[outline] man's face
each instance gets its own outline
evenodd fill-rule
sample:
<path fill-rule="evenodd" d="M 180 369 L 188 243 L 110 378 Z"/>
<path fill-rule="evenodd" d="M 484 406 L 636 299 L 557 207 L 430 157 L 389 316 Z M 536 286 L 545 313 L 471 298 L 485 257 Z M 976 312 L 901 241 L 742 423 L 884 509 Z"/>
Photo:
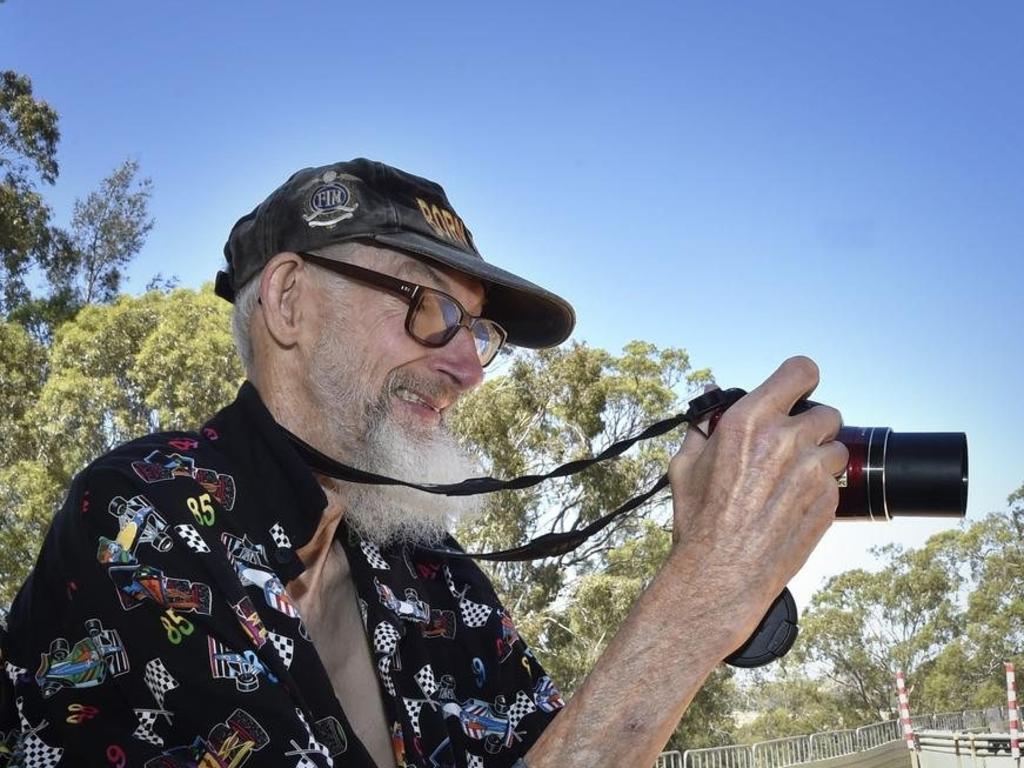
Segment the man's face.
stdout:
<path fill-rule="evenodd" d="M 404 328 L 409 302 L 392 294 L 321 269 L 318 292 L 320 331 L 309 362 L 310 386 L 331 441 L 341 458 L 361 468 L 401 479 L 423 482 L 458 482 L 479 472 L 446 428 L 446 415 L 460 395 L 480 383 L 483 374 L 472 338 L 464 328 L 443 348 L 426 347 L 411 337 Z M 346 517 L 364 534 L 383 541 L 409 538 L 438 540 L 447 526 L 445 518 L 465 512 L 460 504 L 476 509 L 480 505 L 471 497 L 464 502 L 407 489 L 382 486 L 361 486 L 353 491 Z M 485 292 L 479 282 L 455 272 L 432 266 L 395 251 L 368 247 L 359 249 L 349 260 L 358 265 L 449 293 L 474 315 L 481 311 Z"/>

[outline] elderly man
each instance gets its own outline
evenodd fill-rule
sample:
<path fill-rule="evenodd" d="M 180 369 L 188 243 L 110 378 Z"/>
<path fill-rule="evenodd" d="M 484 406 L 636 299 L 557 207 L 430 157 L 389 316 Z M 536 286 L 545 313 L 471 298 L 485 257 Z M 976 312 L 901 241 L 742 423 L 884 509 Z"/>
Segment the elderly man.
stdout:
<path fill-rule="evenodd" d="M 649 766 L 711 669 L 750 636 L 774 596 L 800 567 L 832 519 L 847 451 L 835 441 L 840 415 L 822 406 L 792 417 L 789 409 L 818 383 L 814 363 L 794 357 L 726 414 L 710 440 L 693 429 L 669 467 L 675 514 L 675 543 L 672 554 L 573 699 L 565 704 L 474 563 L 444 555 L 450 523 L 477 503 L 400 487 L 342 482 L 310 468 L 325 456 L 377 474 L 423 482 L 457 482 L 475 472 L 445 429 L 445 412 L 477 383 L 503 343 L 545 348 L 567 339 L 575 319 L 567 301 L 484 261 L 439 185 L 379 163 L 357 160 L 298 172 L 234 227 L 225 249 L 229 269 L 218 276 L 217 293 L 235 302 L 234 330 L 248 378 L 236 400 L 196 432 L 146 436 L 99 458 L 76 478 L 31 576 L 13 604 L 5 652 L 15 764 L 29 766 L 460 766 Z"/>

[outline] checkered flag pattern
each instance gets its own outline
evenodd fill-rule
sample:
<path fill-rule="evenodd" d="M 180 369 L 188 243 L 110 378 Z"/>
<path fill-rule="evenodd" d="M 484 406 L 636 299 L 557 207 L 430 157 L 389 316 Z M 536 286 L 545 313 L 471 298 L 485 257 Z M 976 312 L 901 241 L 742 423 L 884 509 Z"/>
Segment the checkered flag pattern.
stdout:
<path fill-rule="evenodd" d="M 157 746 L 164 746 L 164 741 L 155 731 L 155 722 L 164 711 L 148 709 L 133 709 L 138 719 L 138 725 L 133 734 L 135 738 Z"/>
<path fill-rule="evenodd" d="M 445 566 L 444 571 L 449 590 L 453 597 L 458 598 L 461 617 L 464 625 L 469 628 L 479 628 L 486 624 L 493 610 L 492 607 L 469 600 L 465 595 L 468 587 L 458 590 L 455 585 L 453 577 L 449 568 Z"/>
<path fill-rule="evenodd" d="M 514 730 L 523 717 L 533 712 L 537 709 L 532 697 L 520 689 L 517 693 L 516 700 L 509 709 L 508 715 L 510 727 Z"/>
<path fill-rule="evenodd" d="M 415 674 L 414 678 L 424 695 L 425 699 L 410 699 L 403 696 L 403 701 L 415 734 L 418 737 L 422 736 L 419 721 L 420 714 L 425 704 L 436 710 L 436 704 L 432 698 L 438 687 L 432 667 L 428 663 Z"/>
<path fill-rule="evenodd" d="M 317 764 L 313 761 L 309 759 L 308 754 L 321 754 L 326 760 L 326 765 L 333 768 L 334 762 L 330 755 L 328 748 L 318 741 L 309 725 L 300 710 L 296 707 L 296 712 L 299 719 L 302 723 L 308 736 L 307 747 L 303 750 L 298 750 L 301 754 L 299 762 L 296 764 L 296 768 L 317 768 Z"/>
<path fill-rule="evenodd" d="M 382 656 L 378 660 L 377 667 L 382 683 L 392 696 L 396 695 L 395 687 L 390 675 L 390 671 L 394 660 L 400 637 L 399 631 L 390 623 L 382 620 L 376 627 L 373 634 L 373 643 L 374 651 Z"/>
<path fill-rule="evenodd" d="M 291 542 L 284 528 L 277 521 L 270 529 L 270 535 L 272 539 L 278 547 L 287 548 L 291 548 Z"/>
<path fill-rule="evenodd" d="M 474 755 L 468 752 L 466 753 L 467 761 L 467 768 L 484 768 L 484 763 L 482 757 L 478 755 Z"/>
<path fill-rule="evenodd" d="M 178 683 L 168 671 L 161 658 L 155 658 L 146 663 L 144 678 L 146 684 L 161 710 L 164 710 L 166 693 L 178 687 Z"/>
<path fill-rule="evenodd" d="M 289 669 L 294 657 L 294 640 L 290 637 L 270 631 L 268 635 L 271 642 L 277 651 L 285 667 Z"/>
<path fill-rule="evenodd" d="M 437 684 L 433 670 L 430 664 L 426 664 L 414 676 L 414 678 L 426 698 L 430 700 L 437 690 Z"/>
<path fill-rule="evenodd" d="M 202 554 L 209 553 L 211 550 L 195 527 L 189 524 L 174 525 L 174 529 L 185 545 L 195 552 Z"/>
<path fill-rule="evenodd" d="M 443 571 L 447 585 L 452 596 L 456 598 L 460 598 L 463 596 L 464 592 L 457 589 L 455 585 L 453 576 L 448 566 L 444 566 Z"/>
<path fill-rule="evenodd" d="M 389 621 L 383 621 L 376 626 L 373 636 L 374 649 L 376 653 L 380 654 L 393 655 L 397 649 L 400 636 L 399 632 Z"/>
<path fill-rule="evenodd" d="M 47 722 L 43 721 L 38 728 L 33 728 L 30 724 L 24 713 L 24 698 L 20 696 L 17 697 L 15 702 L 21 726 L 21 730 L 23 734 L 35 731 L 40 730 L 46 726 Z"/>
<path fill-rule="evenodd" d="M 381 554 L 378 546 L 372 542 L 360 541 L 360 547 L 370 566 L 375 569 L 380 570 L 390 570 L 390 566 Z"/>
<path fill-rule="evenodd" d="M 392 660 L 392 656 L 384 656 L 379 659 L 377 665 L 378 673 L 382 683 L 392 697 L 396 697 L 396 689 L 390 675 Z"/>
<path fill-rule="evenodd" d="M 21 735 L 18 743 L 15 747 L 15 753 L 20 749 L 24 757 L 21 765 L 25 768 L 55 768 L 60 761 L 64 750 L 59 747 L 52 747 L 41 740 L 35 731 L 30 731 Z"/>
<path fill-rule="evenodd" d="M 420 715 L 423 705 L 427 702 L 417 699 L 411 699 L 403 697 L 404 704 L 415 734 L 417 738 L 422 737 L 419 720 Z"/>
<path fill-rule="evenodd" d="M 493 610 L 492 607 L 471 601 L 464 597 L 461 599 L 459 604 L 460 612 L 464 625 L 469 628 L 476 628 L 483 627 L 487 622 Z"/>

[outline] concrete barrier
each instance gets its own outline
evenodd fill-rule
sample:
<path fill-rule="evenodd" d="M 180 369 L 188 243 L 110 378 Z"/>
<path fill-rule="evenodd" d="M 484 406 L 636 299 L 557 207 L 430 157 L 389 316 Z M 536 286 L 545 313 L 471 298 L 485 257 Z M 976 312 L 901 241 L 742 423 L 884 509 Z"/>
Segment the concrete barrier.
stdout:
<path fill-rule="evenodd" d="M 1000 733 L 979 733 L 936 731 L 923 731 L 918 735 L 920 768 L 1008 768 L 1018 765 L 1018 761 L 1011 756 L 1009 734 L 1004 732 Z"/>

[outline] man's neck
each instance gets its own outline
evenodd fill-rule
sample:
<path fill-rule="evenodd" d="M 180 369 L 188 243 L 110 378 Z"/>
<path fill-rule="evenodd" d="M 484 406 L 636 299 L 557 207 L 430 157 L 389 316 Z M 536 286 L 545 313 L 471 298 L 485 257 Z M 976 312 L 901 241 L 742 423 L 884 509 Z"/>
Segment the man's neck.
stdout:
<path fill-rule="evenodd" d="M 327 414 L 328 404 L 317 405 L 315 395 L 301 377 L 283 372 L 253 372 L 249 379 L 258 392 L 262 401 L 276 422 L 290 432 L 325 455 L 343 462 L 353 453 L 355 447 L 343 444 L 332 428 L 333 421 Z"/>

